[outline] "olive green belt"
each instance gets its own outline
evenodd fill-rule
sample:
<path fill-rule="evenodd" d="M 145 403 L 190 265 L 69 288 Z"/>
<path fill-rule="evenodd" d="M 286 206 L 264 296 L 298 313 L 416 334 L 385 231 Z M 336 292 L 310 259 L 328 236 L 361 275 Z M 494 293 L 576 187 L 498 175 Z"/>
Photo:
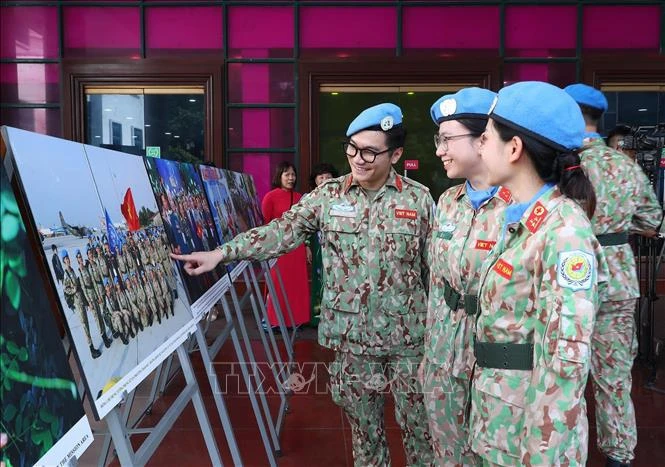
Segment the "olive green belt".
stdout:
<path fill-rule="evenodd" d="M 475 315 L 477 311 L 478 299 L 478 295 L 465 295 L 463 296 L 453 288 L 452 288 L 448 282 L 444 280 L 444 298 L 447 304 L 452 311 L 457 310 L 461 299 L 463 299 L 465 311 L 467 315 Z"/>
<path fill-rule="evenodd" d="M 624 232 L 617 233 L 603 234 L 596 236 L 601 246 L 613 246 L 620 245 L 628 243 L 628 233 Z"/>
<path fill-rule="evenodd" d="M 533 344 L 500 343 L 480 342 L 475 341 L 474 344 L 474 353 L 478 367 L 517 370 L 531 370 L 533 363 Z"/>

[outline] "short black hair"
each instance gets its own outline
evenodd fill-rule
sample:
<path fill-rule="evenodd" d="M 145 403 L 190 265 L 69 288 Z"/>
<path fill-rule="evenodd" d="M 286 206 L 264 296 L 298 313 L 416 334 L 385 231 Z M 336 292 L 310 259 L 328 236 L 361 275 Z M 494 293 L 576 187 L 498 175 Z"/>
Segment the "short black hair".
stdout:
<path fill-rule="evenodd" d="M 289 167 L 293 169 L 296 175 L 296 181 L 297 179 L 297 170 L 294 164 L 288 161 L 281 161 L 276 167 L 274 175 L 272 181 L 272 188 L 281 188 L 282 184 L 281 183 L 281 177 L 284 172 L 288 171 Z"/>
<path fill-rule="evenodd" d="M 56 251 L 57 249 L 56 245 L 54 244 L 53 243 L 51 247 L 52 251 Z"/>
<path fill-rule="evenodd" d="M 322 175 L 327 173 L 331 174 L 333 178 L 337 178 L 339 176 L 339 172 L 337 170 L 332 164 L 326 163 L 319 163 L 313 167 L 309 178 L 311 189 L 315 188 L 316 186 L 315 180 L 317 176 Z"/>
<path fill-rule="evenodd" d="M 457 119 L 457 121 L 467 128 L 470 133 L 475 137 L 479 137 L 483 134 L 486 128 L 488 120 L 488 117 L 479 117 L 475 118 L 465 118 Z"/>
<path fill-rule="evenodd" d="M 607 141 L 608 141 L 613 137 L 618 135 L 619 136 L 627 136 L 631 134 L 632 130 L 630 126 L 623 124 L 619 124 L 609 132 L 607 136 Z"/>
<path fill-rule="evenodd" d="M 589 125 L 598 126 L 600 120 L 603 114 L 603 110 L 597 108 L 582 104 L 578 104 L 584 118 L 586 124 Z"/>

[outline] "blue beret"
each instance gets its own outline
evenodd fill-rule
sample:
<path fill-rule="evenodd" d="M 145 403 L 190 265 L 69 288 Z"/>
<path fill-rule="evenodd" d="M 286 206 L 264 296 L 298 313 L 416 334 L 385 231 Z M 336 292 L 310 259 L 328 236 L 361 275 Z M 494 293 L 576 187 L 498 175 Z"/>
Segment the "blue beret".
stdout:
<path fill-rule="evenodd" d="M 80 249 L 76 249 L 75 252 L 75 256 L 79 256 L 80 254 L 82 257 L 81 251 Z"/>
<path fill-rule="evenodd" d="M 129 277 L 128 274 L 124 273 L 126 274 L 123 274 L 123 281 L 127 281 L 128 277 Z"/>
<path fill-rule="evenodd" d="M 103 285 L 105 286 L 109 285 L 109 281 L 108 278 L 103 278 Z"/>
<path fill-rule="evenodd" d="M 397 106 L 390 103 L 382 103 L 368 108 L 363 111 L 352 121 L 347 130 L 346 136 L 349 137 L 363 130 L 372 129 L 387 131 L 394 127 L 402 123 L 402 110 Z"/>
<path fill-rule="evenodd" d="M 602 92 L 590 86 L 580 83 L 574 84 L 565 87 L 564 89 L 578 104 L 585 105 L 602 111 L 606 111 L 608 107 L 608 101 Z"/>
<path fill-rule="evenodd" d="M 521 131 L 558 150 L 573 150 L 582 146 L 585 129 L 585 123 L 579 107 L 575 101 L 562 89 L 549 83 L 533 81 L 515 83 L 499 90 L 496 103 L 490 110 L 490 117 L 498 122 L 517 130 Z"/>
<path fill-rule="evenodd" d="M 430 114 L 435 124 L 439 124 L 444 121 L 465 118 L 486 118 L 493 101 L 497 94 L 489 90 L 476 87 L 469 87 L 461 90 L 454 94 L 445 95 L 439 98 L 431 107 Z"/>
<path fill-rule="evenodd" d="M 61 258 L 64 259 L 65 257 L 69 257 L 68 251 L 67 250 L 63 248 L 60 253 Z"/>
<path fill-rule="evenodd" d="M 114 284 L 118 285 L 119 283 L 119 278 L 116 276 L 115 275 L 113 279 L 114 283 Z"/>

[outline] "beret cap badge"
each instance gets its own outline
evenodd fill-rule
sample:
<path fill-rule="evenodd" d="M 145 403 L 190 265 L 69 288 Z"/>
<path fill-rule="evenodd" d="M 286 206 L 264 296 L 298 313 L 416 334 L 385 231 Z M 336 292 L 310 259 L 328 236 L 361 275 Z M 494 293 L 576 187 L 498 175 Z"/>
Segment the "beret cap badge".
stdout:
<path fill-rule="evenodd" d="M 448 116 L 449 116 L 455 113 L 455 112 L 457 108 L 457 103 L 455 99 L 451 98 L 443 100 L 440 104 L 440 111 L 443 117 Z"/>

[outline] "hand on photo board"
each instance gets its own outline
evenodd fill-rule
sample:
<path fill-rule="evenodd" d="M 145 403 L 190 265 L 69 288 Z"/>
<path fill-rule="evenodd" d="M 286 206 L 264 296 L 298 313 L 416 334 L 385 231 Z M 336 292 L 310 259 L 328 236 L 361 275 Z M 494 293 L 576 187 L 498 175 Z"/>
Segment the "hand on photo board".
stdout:
<path fill-rule="evenodd" d="M 212 270 L 223 260 L 223 254 L 221 250 L 217 249 L 212 251 L 201 251 L 183 255 L 179 255 L 171 253 L 170 257 L 176 260 L 185 262 L 184 269 L 189 275 L 196 276 Z"/>

